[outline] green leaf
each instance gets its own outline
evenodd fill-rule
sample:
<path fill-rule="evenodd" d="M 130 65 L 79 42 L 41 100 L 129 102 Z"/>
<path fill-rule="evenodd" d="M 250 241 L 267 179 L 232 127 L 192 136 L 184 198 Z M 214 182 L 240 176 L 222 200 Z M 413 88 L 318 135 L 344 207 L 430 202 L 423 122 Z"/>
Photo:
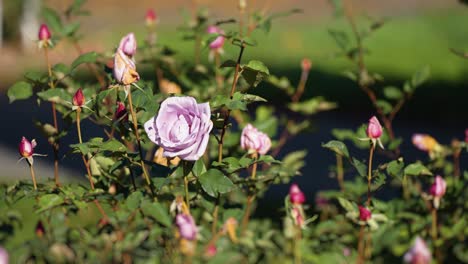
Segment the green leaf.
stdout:
<path fill-rule="evenodd" d="M 376 103 L 377 107 L 378 107 L 385 113 L 383 114 L 387 114 L 391 112 L 393 108 L 393 106 L 388 102 L 384 100 L 377 100 Z"/>
<path fill-rule="evenodd" d="M 404 163 L 402 159 L 398 159 L 398 160 L 391 161 L 387 166 L 386 171 L 390 176 L 399 178 L 401 181 L 403 176 L 403 171 Z"/>
<path fill-rule="evenodd" d="M 52 32 L 57 32 L 61 33 L 63 29 L 61 19 L 59 15 L 55 10 L 48 8 L 44 8 L 43 11 L 43 16 L 48 26 L 51 28 Z"/>
<path fill-rule="evenodd" d="M 216 169 L 211 169 L 199 176 L 199 181 L 204 191 L 209 195 L 213 197 L 217 197 L 217 195 L 229 192 L 235 188 L 235 186 L 230 179 L 225 176 L 222 172 Z"/>
<path fill-rule="evenodd" d="M 160 203 L 155 202 L 153 203 L 147 200 L 145 200 L 142 202 L 140 207 L 145 215 L 149 215 L 161 224 L 167 227 L 171 227 L 171 218 L 168 213 L 168 209 Z"/>
<path fill-rule="evenodd" d="M 135 191 L 128 196 L 125 202 L 125 204 L 127 207 L 127 208 L 131 210 L 135 210 L 139 208 L 143 197 L 143 194 L 139 191 Z"/>
<path fill-rule="evenodd" d="M 343 31 L 338 30 L 334 30 L 330 29 L 331 30 L 328 30 L 329 35 L 333 38 L 335 42 L 341 49 L 341 50 L 346 51 L 348 50 L 348 48 L 350 41 L 348 35 Z"/>
<path fill-rule="evenodd" d="M 385 87 L 383 92 L 384 92 L 385 97 L 386 97 L 389 99 L 397 100 L 402 98 L 403 96 L 403 94 L 399 88 L 392 86 L 388 86 L 386 87 Z"/>
<path fill-rule="evenodd" d="M 249 85 L 255 87 L 264 79 L 269 76 L 269 70 L 262 61 L 253 60 L 249 61 L 247 65 L 242 66 L 242 75 Z"/>
<path fill-rule="evenodd" d="M 353 158 L 351 163 L 355 168 L 360 176 L 363 177 L 367 177 L 367 167 L 364 163 L 357 159 Z"/>
<path fill-rule="evenodd" d="M 73 69 L 80 65 L 80 64 L 87 63 L 95 63 L 97 59 L 98 56 L 96 52 L 88 52 L 90 53 L 85 53 L 81 55 L 76 59 L 75 59 L 71 65 L 71 69 Z"/>
<path fill-rule="evenodd" d="M 49 209 L 60 205 L 64 203 L 64 199 L 60 196 L 56 194 L 45 194 L 39 198 L 39 200 L 38 204 L 40 208 L 37 212 L 39 213 L 45 211 Z"/>
<path fill-rule="evenodd" d="M 303 114 L 310 115 L 317 113 L 317 112 L 326 111 L 333 109 L 337 107 L 337 104 L 335 103 L 330 102 L 326 101 L 323 97 L 315 97 L 308 100 L 302 102 L 294 103 L 289 104 L 289 108 L 293 111 L 295 112 L 299 112 Z"/>
<path fill-rule="evenodd" d="M 103 143 L 100 148 L 104 151 L 117 152 L 126 152 L 127 149 L 126 146 L 119 141 L 115 139 L 110 139 L 110 140 Z"/>
<path fill-rule="evenodd" d="M 426 66 L 416 72 L 412 77 L 411 80 L 411 85 L 413 89 L 413 90 L 428 80 L 430 76 L 430 67 L 428 66 Z"/>
<path fill-rule="evenodd" d="M 200 159 L 196 161 L 192 169 L 194 176 L 198 177 L 205 172 L 206 172 L 206 168 L 204 163 L 203 160 L 204 159 Z"/>
<path fill-rule="evenodd" d="M 429 169 L 422 164 L 420 163 L 413 163 L 406 166 L 406 168 L 404 170 L 404 175 L 415 176 L 424 175 L 431 176 L 433 175 Z"/>
<path fill-rule="evenodd" d="M 341 197 L 338 197 L 338 201 L 340 204 L 346 211 L 351 212 L 356 211 L 357 209 L 356 205 L 353 203 Z"/>
<path fill-rule="evenodd" d="M 33 95 L 32 85 L 27 82 L 23 81 L 21 81 L 16 83 L 8 89 L 7 95 L 8 95 L 10 103 L 14 102 L 16 100 L 24 100 L 29 98 Z"/>
<path fill-rule="evenodd" d="M 348 150 L 346 146 L 343 142 L 335 140 L 332 140 L 323 145 L 322 143 L 322 147 L 327 148 L 336 153 L 342 156 L 349 158 L 349 154 Z"/>
<path fill-rule="evenodd" d="M 69 94 L 64 90 L 60 88 L 56 88 L 54 89 L 50 89 L 37 93 L 37 96 L 43 100 L 51 102 L 59 103 L 70 102 L 72 101 L 72 96 Z"/>

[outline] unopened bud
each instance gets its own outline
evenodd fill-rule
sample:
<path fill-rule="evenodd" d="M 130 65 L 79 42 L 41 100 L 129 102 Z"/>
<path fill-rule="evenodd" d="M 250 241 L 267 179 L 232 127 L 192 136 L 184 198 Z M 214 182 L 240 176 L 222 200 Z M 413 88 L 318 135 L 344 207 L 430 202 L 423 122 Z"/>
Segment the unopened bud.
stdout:
<path fill-rule="evenodd" d="M 360 220 L 365 222 L 369 220 L 370 220 L 372 215 L 370 210 L 364 207 L 360 206 L 359 207 L 359 218 Z"/>
<path fill-rule="evenodd" d="M 307 58 L 303 58 L 301 62 L 301 66 L 302 70 L 307 72 L 310 71 L 311 67 L 312 67 L 312 63 L 310 59 Z"/>
<path fill-rule="evenodd" d="M 38 35 L 38 39 L 42 41 L 47 41 L 51 38 L 51 34 L 47 25 L 42 23 L 39 29 Z"/>
<path fill-rule="evenodd" d="M 36 146 L 36 142 L 37 141 L 33 140 L 31 142 L 24 137 L 22 137 L 22 139 L 19 145 L 19 151 L 20 155 L 24 158 L 28 158 L 33 156 L 34 152 L 34 147 Z"/>
<path fill-rule="evenodd" d="M 81 88 L 79 88 L 73 97 L 72 102 L 74 106 L 81 107 L 85 104 L 85 98 L 83 94 L 83 92 Z"/>

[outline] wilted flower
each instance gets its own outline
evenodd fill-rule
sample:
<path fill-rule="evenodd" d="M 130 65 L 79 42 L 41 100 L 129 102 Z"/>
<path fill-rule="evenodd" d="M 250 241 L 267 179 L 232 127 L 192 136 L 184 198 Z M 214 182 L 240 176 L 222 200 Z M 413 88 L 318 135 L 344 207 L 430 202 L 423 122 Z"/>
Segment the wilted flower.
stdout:
<path fill-rule="evenodd" d="M 238 221 L 233 217 L 229 217 L 226 221 L 223 226 L 223 231 L 224 235 L 226 232 L 233 243 L 237 243 L 238 240 L 237 239 L 236 230 L 238 225 Z"/>
<path fill-rule="evenodd" d="M 305 196 L 303 192 L 300 189 L 297 184 L 292 184 L 290 188 L 289 193 L 291 203 L 296 204 L 303 204 L 305 201 Z"/>
<path fill-rule="evenodd" d="M 34 148 L 35 148 L 37 144 L 34 138 L 31 142 L 24 137 L 22 137 L 22 139 L 19 145 L 19 152 L 22 157 L 27 159 L 32 157 L 34 154 Z"/>
<path fill-rule="evenodd" d="M 114 60 L 113 71 L 115 79 L 120 83 L 125 85 L 129 85 L 136 82 L 140 79 L 138 72 L 136 72 L 136 66 L 134 62 L 126 55 L 124 53 L 121 49 L 118 49 L 114 56 Z"/>
<path fill-rule="evenodd" d="M 250 124 L 246 124 L 248 125 L 244 128 L 242 132 L 240 141 L 242 149 L 247 150 L 250 152 L 255 152 L 263 155 L 267 153 L 271 147 L 271 142 L 270 138 L 266 134 L 259 131 L 254 127 Z"/>
<path fill-rule="evenodd" d="M 137 47 L 137 44 L 136 39 L 134 33 L 129 33 L 121 39 L 118 49 L 122 50 L 124 54 L 130 57 L 132 57 L 135 55 Z"/>
<path fill-rule="evenodd" d="M 365 222 L 371 219 L 372 215 L 370 210 L 362 206 L 359 206 L 359 218 L 360 220 Z"/>
<path fill-rule="evenodd" d="M 9 257 L 8 253 L 5 248 L 1 247 L 0 248 L 0 264 L 8 264 L 9 262 Z"/>
<path fill-rule="evenodd" d="M 415 240 L 413 246 L 404 256 L 404 261 L 405 263 L 416 264 L 430 264 L 431 260 L 431 253 L 425 242 L 418 235 Z"/>
<path fill-rule="evenodd" d="M 83 94 L 83 92 L 81 88 L 80 87 L 74 95 L 72 101 L 73 106 L 80 107 L 82 107 L 85 103 L 85 98 Z"/>
<path fill-rule="evenodd" d="M 147 10 L 145 18 L 146 24 L 147 26 L 151 26 L 157 23 L 157 16 L 154 10 L 154 9 L 151 8 Z"/>
<path fill-rule="evenodd" d="M 180 162 L 180 158 L 176 157 L 172 158 L 168 158 L 163 155 L 164 151 L 165 150 L 161 147 L 159 147 L 155 153 L 154 155 L 153 162 L 157 164 L 159 164 L 163 166 L 167 166 L 172 165 L 177 166 Z"/>
<path fill-rule="evenodd" d="M 127 110 L 125 106 L 122 102 L 118 101 L 117 104 L 117 106 L 114 115 L 114 120 L 119 121 L 128 121 L 128 114 Z"/>
<path fill-rule="evenodd" d="M 431 136 L 427 134 L 414 134 L 412 137 L 412 142 L 419 150 L 427 152 L 433 152 L 440 148 L 440 146 L 438 142 Z"/>
<path fill-rule="evenodd" d="M 163 155 L 167 157 L 179 157 L 183 160 L 187 160 L 194 161 L 199 159 L 205 152 L 208 142 L 210 132 L 213 126 L 211 119 L 211 111 L 208 103 L 197 104 L 196 100 L 192 97 L 170 97 L 163 101 L 160 107 L 158 114 L 143 125 L 150 140 L 164 149 Z"/>
<path fill-rule="evenodd" d="M 309 72 L 312 66 L 312 62 L 311 60 L 307 58 L 303 58 L 301 62 L 301 65 L 302 71 Z"/>
<path fill-rule="evenodd" d="M 195 224 L 194 220 L 192 216 L 188 214 L 178 214 L 176 217 L 176 224 L 178 228 L 180 236 L 185 239 L 191 241 L 196 239 L 198 230 Z"/>
<path fill-rule="evenodd" d="M 49 29 L 47 25 L 45 24 L 41 24 L 39 30 L 38 35 L 38 39 L 41 41 L 47 41 L 51 38 L 51 34 Z"/>

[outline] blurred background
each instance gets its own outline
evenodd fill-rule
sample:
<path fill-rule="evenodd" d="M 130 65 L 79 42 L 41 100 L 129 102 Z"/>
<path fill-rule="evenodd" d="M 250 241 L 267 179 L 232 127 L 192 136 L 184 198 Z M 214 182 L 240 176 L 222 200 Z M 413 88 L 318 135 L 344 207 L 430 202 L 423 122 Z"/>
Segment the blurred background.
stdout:
<path fill-rule="evenodd" d="M 433 134 L 442 144 L 449 144 L 453 138 L 464 139 L 464 132 L 468 125 L 468 112 L 465 107 L 468 96 L 468 61 L 456 56 L 450 49 L 468 51 L 468 7 L 454 0 L 395 0 L 391 1 L 353 0 L 354 12 L 359 16 L 358 23 L 370 17 L 382 19 L 385 25 L 365 42 L 369 50 L 365 59 L 369 70 L 383 76 L 386 85 L 400 85 L 426 64 L 431 70 L 430 80 L 417 90 L 411 101 L 404 107 L 395 120 L 394 127 L 396 134 L 404 139 L 402 150 L 410 160 L 425 159 L 425 154 L 418 151 L 410 144 L 411 135 L 416 132 Z M 342 74 L 353 67 L 347 60 L 333 56 L 340 50 L 327 32 L 331 29 L 351 30 L 345 20 L 334 18 L 334 11 L 328 0 L 247 0 L 248 7 L 273 12 L 300 8 L 302 13 L 274 20 L 270 34 L 261 32 L 255 36 L 260 45 L 246 50 L 245 59 L 258 59 L 264 61 L 272 73 L 290 78 L 296 85 L 300 75 L 300 62 L 302 58 L 310 58 L 314 64 L 306 87 L 305 98 L 319 95 L 338 103 L 339 107 L 335 110 L 317 115 L 313 119 L 316 129 L 308 134 L 294 138 L 282 152 L 306 148 L 308 153 L 303 176 L 296 179 L 310 194 L 321 189 L 336 188 L 336 181 L 329 178 L 328 167 L 335 163 L 334 155 L 320 146 L 332 138 L 330 130 L 334 128 L 356 128 L 364 123 L 376 113 L 366 95 L 350 80 Z M 52 177 L 51 168 L 53 160 L 49 145 L 39 137 L 32 120 L 50 120 L 50 106 L 37 106 L 36 100 L 20 101 L 9 105 L 6 90 L 29 69 L 45 71 L 43 57 L 35 41 L 41 20 L 41 7 L 48 6 L 60 11 L 69 6 L 72 0 L 0 0 L 0 125 L 0 181 L 13 178 L 29 177 L 26 163 L 16 163 L 18 157 L 17 146 L 22 136 L 39 139 L 38 152 L 50 154 L 36 163 L 40 166 L 39 177 Z M 144 25 L 146 9 L 153 8 L 159 17 L 158 32 L 158 42 L 173 48 L 181 58 L 193 56 L 193 42 L 183 40 L 183 36 L 178 30 L 182 23 L 182 10 L 190 10 L 193 4 L 208 8 L 212 22 L 222 19 L 236 18 L 238 0 L 182 0 L 160 1 L 141 0 L 135 1 L 111 0 L 87 1 L 85 7 L 92 15 L 80 20 L 82 37 L 80 43 L 84 51 L 112 52 L 125 34 L 132 31 L 142 43 L 146 33 Z M 52 63 L 62 62 L 69 63 L 78 56 L 71 43 L 63 41 L 51 52 Z M 66 155 L 63 159 L 65 174 L 78 180 L 84 172 L 79 157 Z M 260 85 L 258 93 L 281 105 L 282 101 L 267 85 Z M 273 197 L 283 197 L 287 190 L 278 187 L 272 189 L 269 195 Z M 232 59 L 237 55 L 228 49 L 223 59 Z M 88 135 L 103 133 L 89 128 Z M 208 50 L 204 50 L 203 57 L 208 58 Z M 62 145 L 71 144 L 65 139 Z"/>

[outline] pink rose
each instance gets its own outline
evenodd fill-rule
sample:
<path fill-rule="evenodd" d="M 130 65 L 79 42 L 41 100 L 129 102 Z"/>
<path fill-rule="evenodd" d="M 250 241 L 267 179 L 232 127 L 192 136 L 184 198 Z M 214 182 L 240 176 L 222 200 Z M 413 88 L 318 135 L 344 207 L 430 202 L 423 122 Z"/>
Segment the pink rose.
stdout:
<path fill-rule="evenodd" d="M 430 188 L 430 194 L 435 197 L 441 197 L 445 194 L 446 190 L 446 183 L 444 179 L 440 176 L 439 175 L 435 177 L 435 181 L 434 182 Z"/>
<path fill-rule="evenodd" d="M 137 47 L 137 44 L 136 39 L 134 33 L 129 33 L 121 39 L 118 50 L 119 49 L 122 50 L 126 55 L 131 57 L 135 55 Z"/>
<path fill-rule="evenodd" d="M 190 240 L 195 240 L 197 235 L 198 230 L 195 224 L 194 220 L 192 216 L 187 214 L 178 214 L 176 217 L 176 224 L 178 228 L 180 236 L 185 239 Z"/>
<path fill-rule="evenodd" d="M 370 139 L 379 139 L 382 134 L 382 127 L 379 122 L 377 118 L 374 115 L 369 121 L 369 123 L 366 131 L 367 135 Z"/>
<path fill-rule="evenodd" d="M 156 23 L 157 21 L 157 15 L 153 8 L 152 10 L 151 8 L 147 10 L 145 18 L 146 24 L 148 26 L 150 26 Z"/>
<path fill-rule="evenodd" d="M 214 124 L 210 121 L 211 114 L 210 107 L 208 103 L 197 104 L 196 100 L 192 97 L 170 97 L 163 101 L 160 107 L 158 115 L 146 122 L 144 126 L 147 134 L 150 140 L 164 149 L 164 157 L 179 157 L 184 160 L 194 161 L 199 159 L 205 152 L 208 142 L 209 134 Z"/>
<path fill-rule="evenodd" d="M 300 189 L 297 184 L 292 184 L 290 188 L 289 193 L 291 203 L 296 204 L 303 204 L 305 201 L 305 196 L 303 192 Z"/>
<path fill-rule="evenodd" d="M 370 220 L 372 215 L 370 210 L 364 207 L 360 206 L 359 207 L 359 218 L 361 221 L 365 221 L 365 222 L 369 220 Z"/>
<path fill-rule="evenodd" d="M 33 140 L 31 142 L 24 137 L 22 137 L 22 139 L 19 145 L 19 150 L 18 148 L 20 155 L 24 158 L 29 158 L 33 156 L 34 154 L 34 149 L 36 146 L 36 142 L 37 141 Z"/>
<path fill-rule="evenodd" d="M 250 124 L 246 124 L 248 125 L 243 129 L 241 136 L 241 146 L 244 150 L 253 151 L 263 155 L 267 153 L 271 147 L 271 142 L 270 138 L 266 134 L 259 131 L 254 127 Z"/>
<path fill-rule="evenodd" d="M 73 97 L 72 102 L 73 106 L 82 107 L 85 103 L 85 98 L 83 92 L 81 88 L 79 88 Z"/>
<path fill-rule="evenodd" d="M 38 39 L 42 41 L 46 41 L 50 39 L 51 38 L 51 34 L 49 29 L 47 25 L 42 23 L 39 29 L 38 35 Z"/>
<path fill-rule="evenodd" d="M 207 29 L 207 33 L 212 34 L 217 34 L 221 36 L 216 37 L 216 39 L 209 44 L 209 48 L 212 49 L 219 49 L 223 46 L 225 41 L 225 37 L 220 35 L 222 35 L 225 34 L 223 30 L 215 26 L 209 26 Z"/>
<path fill-rule="evenodd" d="M 416 238 L 412 248 L 404 255 L 404 261 L 405 263 L 416 264 L 429 264 L 431 261 L 431 253 L 426 244 L 419 236 Z"/>
<path fill-rule="evenodd" d="M 7 250 L 2 247 L 0 247 L 0 264 L 8 264 L 9 262 L 9 256 Z"/>

